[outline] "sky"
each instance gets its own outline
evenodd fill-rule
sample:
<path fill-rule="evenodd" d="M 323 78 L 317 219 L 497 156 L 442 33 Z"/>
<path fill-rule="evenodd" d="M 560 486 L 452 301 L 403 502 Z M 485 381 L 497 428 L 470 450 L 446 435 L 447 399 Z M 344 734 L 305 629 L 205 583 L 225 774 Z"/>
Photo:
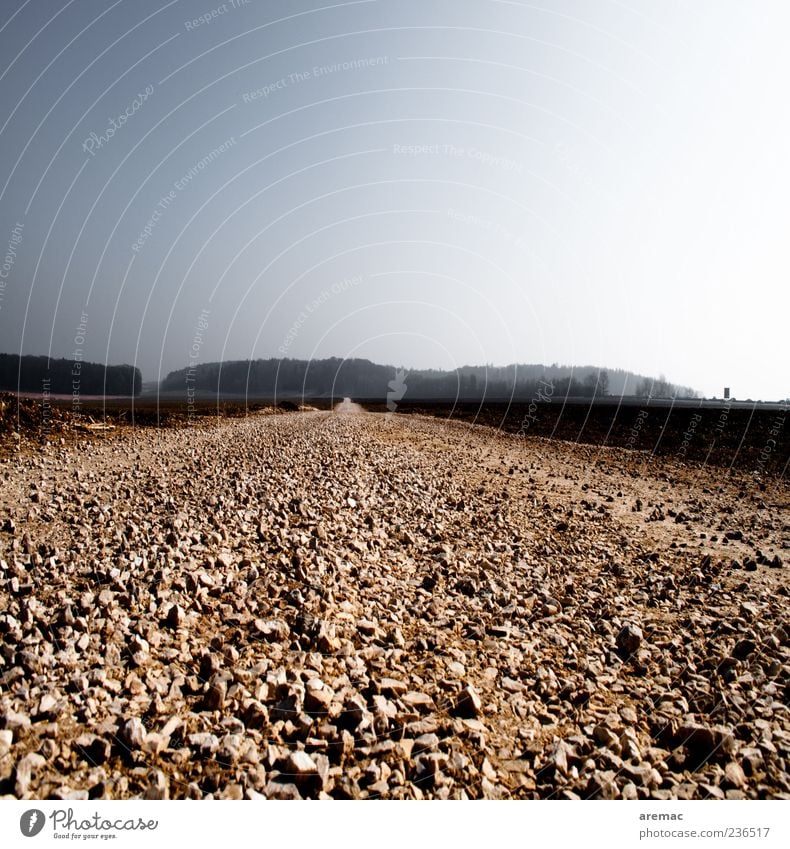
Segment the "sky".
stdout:
<path fill-rule="evenodd" d="M 787 320 L 790 303 L 790 113 L 787 107 L 789 5 L 783 0 L 667 0 L 658 5 L 647 0 L 359 0 L 352 2 L 230 0 L 3 0 L 0 20 L 0 351 L 138 365 L 147 382 L 195 362 L 264 357 L 361 357 L 408 368 L 539 362 L 622 368 L 667 379 L 719 398 L 727 385 L 735 398 L 773 400 L 790 396 Z"/>

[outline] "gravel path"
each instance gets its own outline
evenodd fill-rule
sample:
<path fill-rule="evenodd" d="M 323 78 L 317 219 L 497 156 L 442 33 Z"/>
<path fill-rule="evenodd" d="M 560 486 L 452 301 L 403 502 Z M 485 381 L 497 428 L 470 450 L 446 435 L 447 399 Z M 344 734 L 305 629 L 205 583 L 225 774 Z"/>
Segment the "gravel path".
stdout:
<path fill-rule="evenodd" d="M 514 437 L 435 419 L 367 414 L 346 400 L 334 413 L 311 412 L 223 421 L 181 430 L 140 431 L 33 452 L 24 442 L 14 462 L 3 465 L 0 527 L 0 795 L 18 798 L 377 798 L 758 798 L 790 796 L 787 549 L 790 544 L 787 486 L 711 469 L 686 469 L 633 452 Z"/>

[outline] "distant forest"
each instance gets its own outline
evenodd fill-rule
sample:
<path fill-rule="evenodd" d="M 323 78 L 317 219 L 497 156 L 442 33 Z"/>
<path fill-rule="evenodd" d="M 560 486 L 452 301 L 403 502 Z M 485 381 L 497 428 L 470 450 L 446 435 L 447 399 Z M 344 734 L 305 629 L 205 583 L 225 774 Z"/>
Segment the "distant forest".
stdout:
<path fill-rule="evenodd" d="M 608 395 L 665 398 L 698 398 L 700 394 L 691 388 L 673 385 L 664 378 L 654 379 L 619 369 L 605 370 L 590 366 L 572 367 L 553 365 L 466 366 L 452 371 L 430 370 L 398 370 L 363 359 L 330 358 L 321 360 L 265 359 L 200 364 L 169 373 L 160 384 L 160 390 L 167 392 L 257 396 L 290 395 L 322 397 L 386 398 L 389 392 L 407 400 L 445 398 L 472 400 L 511 397 L 522 400 L 569 396 L 600 397 Z"/>
<path fill-rule="evenodd" d="M 66 359 L 50 359 L 45 356 L 22 355 L 20 369 L 20 356 L 13 354 L 0 354 L 0 389 L 11 391 L 75 395 L 101 395 L 138 396 L 142 388 L 142 377 L 139 369 L 129 365 L 116 365 L 106 366 L 102 364 Z"/>

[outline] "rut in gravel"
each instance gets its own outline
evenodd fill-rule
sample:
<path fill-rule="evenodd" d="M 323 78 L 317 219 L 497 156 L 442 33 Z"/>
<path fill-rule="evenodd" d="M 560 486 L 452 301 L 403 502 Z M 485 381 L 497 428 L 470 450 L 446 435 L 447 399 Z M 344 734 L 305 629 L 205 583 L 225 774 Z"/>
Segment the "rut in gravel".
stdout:
<path fill-rule="evenodd" d="M 790 740 L 786 555 L 788 544 L 787 488 L 709 469 L 686 469 L 633 452 L 505 436 L 490 430 L 420 418 L 367 414 L 347 400 L 334 413 L 308 412 L 211 423 L 186 430 L 137 431 L 108 439 L 48 446 L 43 452 L 25 444 L 4 468 L 0 546 L 0 794 L 16 798 L 655 798 L 787 797 Z"/>

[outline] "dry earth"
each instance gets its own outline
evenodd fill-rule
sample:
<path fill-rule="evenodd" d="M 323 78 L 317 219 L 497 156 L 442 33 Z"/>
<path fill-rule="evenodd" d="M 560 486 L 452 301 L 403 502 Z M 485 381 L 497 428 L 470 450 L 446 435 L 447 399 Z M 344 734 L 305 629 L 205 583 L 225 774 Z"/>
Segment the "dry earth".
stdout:
<path fill-rule="evenodd" d="M 202 423 L 188 430 L 138 431 L 41 447 L 21 438 L 1 462 L 0 544 L 0 794 L 8 798 L 628 798 L 789 798 L 790 658 L 787 574 L 790 533 L 787 484 L 714 469 L 687 469 L 638 452 L 514 437 L 432 418 L 372 415 L 346 403 L 334 413 L 311 412 Z"/>

